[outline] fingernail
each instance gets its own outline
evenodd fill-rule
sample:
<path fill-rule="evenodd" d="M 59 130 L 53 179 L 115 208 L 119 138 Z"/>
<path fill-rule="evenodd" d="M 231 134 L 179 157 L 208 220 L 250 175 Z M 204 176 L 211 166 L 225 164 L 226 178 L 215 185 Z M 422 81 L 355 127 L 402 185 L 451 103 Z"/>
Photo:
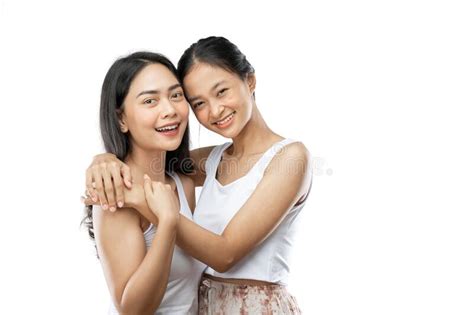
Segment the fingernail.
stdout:
<path fill-rule="evenodd" d="M 103 210 L 107 210 L 108 209 L 108 205 L 107 204 L 103 204 L 105 205 L 102 205 Z"/>
<path fill-rule="evenodd" d="M 117 209 L 113 206 L 111 208 L 110 206 L 110 211 L 113 212 Z"/>
<path fill-rule="evenodd" d="M 123 207 L 123 202 L 121 201 L 118 202 L 118 207 L 121 208 Z"/>
<path fill-rule="evenodd" d="M 92 200 L 95 202 L 97 202 L 97 198 L 94 194 L 94 196 L 92 196 Z"/>

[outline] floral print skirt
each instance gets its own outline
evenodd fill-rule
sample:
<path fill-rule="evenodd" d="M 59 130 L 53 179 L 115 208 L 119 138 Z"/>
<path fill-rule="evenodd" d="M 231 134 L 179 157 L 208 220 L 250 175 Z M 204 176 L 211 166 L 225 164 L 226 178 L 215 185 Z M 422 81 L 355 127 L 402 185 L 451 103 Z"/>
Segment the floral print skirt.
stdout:
<path fill-rule="evenodd" d="M 199 315 L 228 315 L 237 314 L 241 315 L 266 314 L 283 314 L 281 315 L 302 314 L 294 297 L 287 291 L 285 286 L 275 284 L 269 285 L 247 285 L 226 283 L 203 277 L 199 289 Z"/>

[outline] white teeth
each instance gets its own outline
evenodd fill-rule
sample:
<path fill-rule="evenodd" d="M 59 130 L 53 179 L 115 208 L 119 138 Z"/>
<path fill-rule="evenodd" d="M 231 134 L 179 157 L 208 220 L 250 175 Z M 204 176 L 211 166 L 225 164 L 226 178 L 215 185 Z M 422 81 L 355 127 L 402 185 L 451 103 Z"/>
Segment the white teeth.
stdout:
<path fill-rule="evenodd" d="M 178 128 L 178 124 L 174 125 L 173 125 L 157 129 L 156 130 L 160 132 L 169 131 L 174 130 Z"/>
<path fill-rule="evenodd" d="M 235 112 L 231 114 L 227 117 L 227 118 L 221 121 L 215 123 L 218 125 L 221 125 L 226 123 L 227 122 L 234 116 Z"/>

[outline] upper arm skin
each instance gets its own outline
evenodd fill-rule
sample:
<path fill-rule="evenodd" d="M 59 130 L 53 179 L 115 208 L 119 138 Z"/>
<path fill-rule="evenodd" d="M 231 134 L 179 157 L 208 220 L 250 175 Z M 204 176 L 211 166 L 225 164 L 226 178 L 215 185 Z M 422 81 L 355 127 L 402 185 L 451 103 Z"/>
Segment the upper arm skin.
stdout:
<path fill-rule="evenodd" d="M 250 197 L 231 220 L 221 235 L 210 232 L 196 225 L 192 221 L 181 219 L 179 226 L 178 239 L 188 253 L 220 272 L 224 272 L 232 267 L 268 237 L 283 219 L 289 210 L 302 198 L 307 194 L 311 182 L 310 157 L 309 153 L 302 143 L 294 143 L 286 146 L 284 150 L 275 156 L 268 166 L 262 179 Z"/>
<path fill-rule="evenodd" d="M 193 180 L 189 177 L 182 174 L 178 174 L 179 178 L 180 178 L 183 185 L 183 189 L 184 189 L 187 201 L 187 202 L 192 213 L 194 213 L 195 205 L 195 186 Z M 180 203 L 182 202 L 180 199 Z"/>
<path fill-rule="evenodd" d="M 261 181 L 255 191 L 229 223 L 222 234 L 227 240 L 231 253 L 231 262 L 236 263 L 270 235 L 283 219 L 289 210 L 302 198 L 307 194 L 311 183 L 310 157 L 309 153 L 302 143 L 294 143 L 285 147 L 285 150 L 271 161 Z"/>
<path fill-rule="evenodd" d="M 206 147 L 200 148 L 190 151 L 190 158 L 192 159 L 194 166 L 194 170 L 193 174 L 188 175 L 193 181 L 195 187 L 201 187 L 204 183 L 206 176 L 205 165 L 208 157 L 210 153 L 215 146 L 210 146 Z"/>
<path fill-rule="evenodd" d="M 93 223 L 97 248 L 106 281 L 112 296 L 115 305 L 119 311 L 123 293 L 128 281 L 140 265 L 146 254 L 146 248 L 143 233 L 140 227 L 140 220 L 135 210 L 130 208 L 124 208 L 117 212 L 103 211 L 100 207 L 94 206 L 93 211 Z"/>

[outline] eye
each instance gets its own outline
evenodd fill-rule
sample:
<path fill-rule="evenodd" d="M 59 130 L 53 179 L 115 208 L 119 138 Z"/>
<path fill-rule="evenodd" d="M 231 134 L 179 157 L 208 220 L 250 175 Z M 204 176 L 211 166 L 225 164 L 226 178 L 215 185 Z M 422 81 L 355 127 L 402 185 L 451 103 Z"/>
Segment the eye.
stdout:
<path fill-rule="evenodd" d="M 229 88 L 224 88 L 220 90 L 217 94 L 218 97 L 224 95 L 224 94 L 228 89 Z"/>
<path fill-rule="evenodd" d="M 157 100 L 155 99 L 145 99 L 144 101 L 144 105 L 145 104 L 149 105 L 157 103 Z"/>
<path fill-rule="evenodd" d="M 197 102 L 196 101 L 193 105 L 193 109 L 197 109 L 199 107 L 203 104 L 205 103 L 201 101 Z"/>
<path fill-rule="evenodd" d="M 181 92 L 176 92 L 177 93 L 173 93 L 171 96 L 172 99 L 176 101 L 181 100 L 184 96 L 185 95 Z"/>

